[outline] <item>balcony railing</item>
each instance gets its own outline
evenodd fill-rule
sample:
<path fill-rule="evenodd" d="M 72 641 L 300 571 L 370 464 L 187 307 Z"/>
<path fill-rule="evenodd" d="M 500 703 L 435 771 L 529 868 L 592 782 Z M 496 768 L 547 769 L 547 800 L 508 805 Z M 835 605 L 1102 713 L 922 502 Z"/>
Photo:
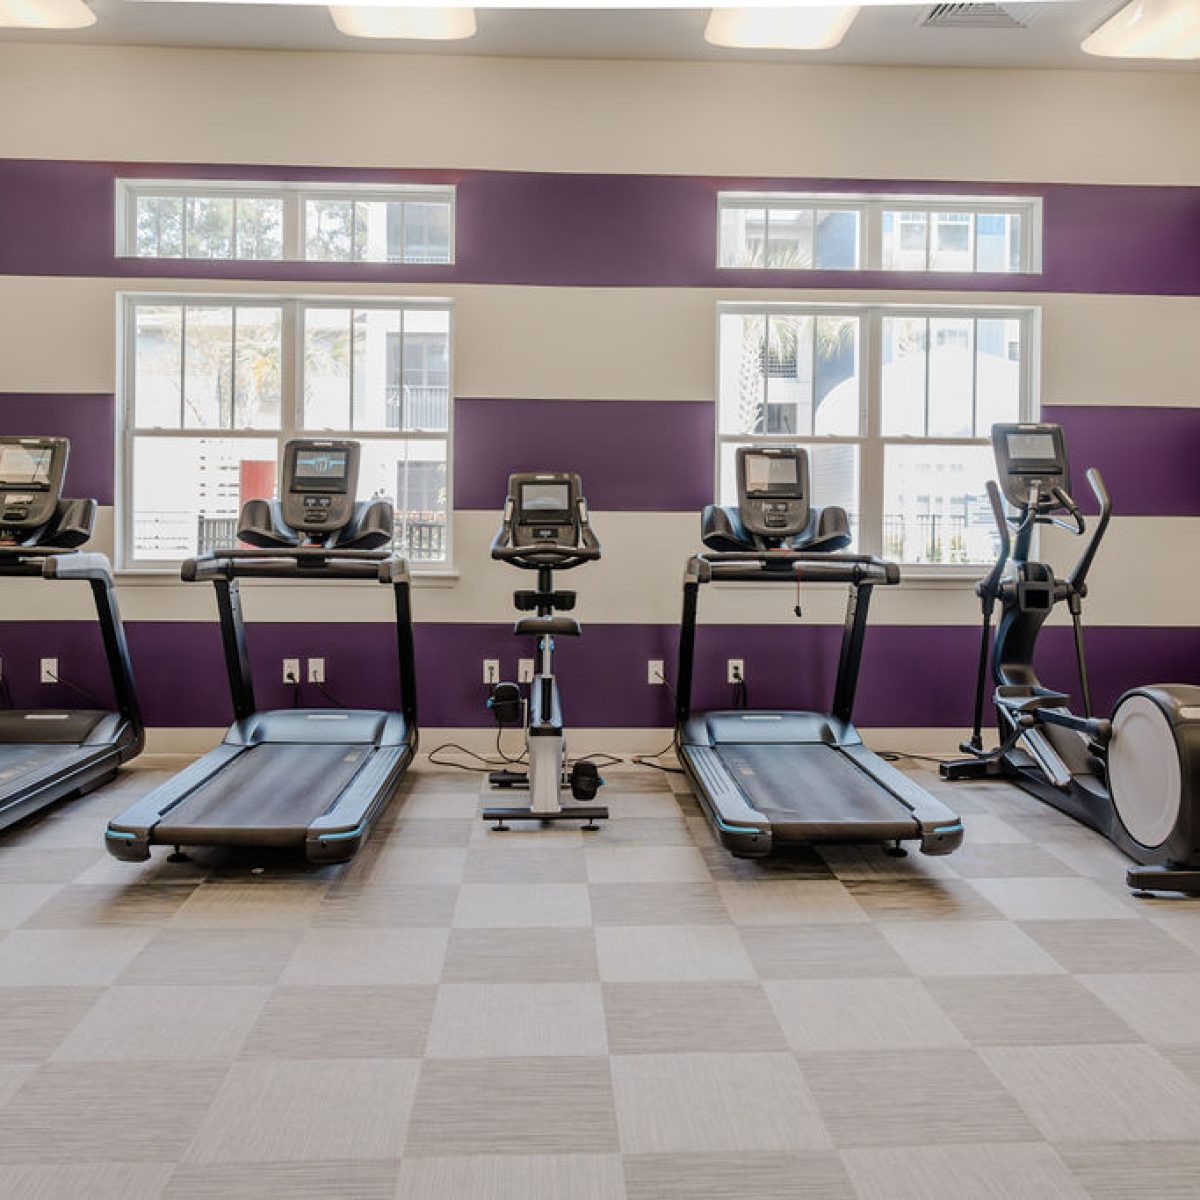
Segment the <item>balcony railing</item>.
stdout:
<path fill-rule="evenodd" d="M 446 386 L 433 386 L 397 385 L 387 387 L 386 394 L 388 428 L 400 430 L 418 430 L 441 431 L 447 429 L 449 416 L 449 392 Z"/>
<path fill-rule="evenodd" d="M 966 537 L 967 523 L 965 516 L 958 514 L 922 514 L 912 519 L 901 515 L 885 515 L 883 523 L 884 557 L 910 563 L 967 563 L 976 560 L 970 555 Z"/>

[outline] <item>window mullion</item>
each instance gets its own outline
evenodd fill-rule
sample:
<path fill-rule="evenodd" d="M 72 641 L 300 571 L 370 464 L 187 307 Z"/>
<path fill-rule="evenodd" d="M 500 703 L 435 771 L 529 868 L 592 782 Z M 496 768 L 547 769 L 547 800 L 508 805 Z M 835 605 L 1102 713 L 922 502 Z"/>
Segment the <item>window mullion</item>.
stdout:
<path fill-rule="evenodd" d="M 863 385 L 865 392 L 866 439 L 861 445 L 859 468 L 859 523 L 860 547 L 864 553 L 882 554 L 884 449 L 881 437 L 882 423 L 882 311 L 875 307 L 865 312 L 862 324 L 864 343 L 864 358 Z"/>

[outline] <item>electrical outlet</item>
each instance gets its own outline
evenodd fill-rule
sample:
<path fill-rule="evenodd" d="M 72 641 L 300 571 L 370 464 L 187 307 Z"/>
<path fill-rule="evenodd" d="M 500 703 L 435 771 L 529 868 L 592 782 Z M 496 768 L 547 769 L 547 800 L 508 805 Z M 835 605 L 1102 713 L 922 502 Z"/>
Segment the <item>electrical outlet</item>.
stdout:
<path fill-rule="evenodd" d="M 535 662 L 533 658 L 522 658 L 518 660 L 518 672 L 517 681 L 520 683 L 530 683 L 534 680 Z"/>
<path fill-rule="evenodd" d="M 286 684 L 299 684 L 301 677 L 301 660 L 298 658 L 284 658 L 282 661 L 282 681 Z"/>
<path fill-rule="evenodd" d="M 59 660 L 56 658 L 42 658 L 40 661 L 40 682 L 44 684 L 52 684 L 58 682 L 60 678 L 59 671 Z"/>
<path fill-rule="evenodd" d="M 500 682 L 500 660 L 496 659 L 484 659 L 482 665 L 482 676 L 484 684 L 493 685 Z"/>
<path fill-rule="evenodd" d="M 735 684 L 739 682 L 744 682 L 746 678 L 743 659 L 729 659 L 727 662 L 727 682 L 731 684 Z"/>
<path fill-rule="evenodd" d="M 651 685 L 663 685 L 665 679 L 664 660 L 647 660 L 647 683 Z"/>
<path fill-rule="evenodd" d="M 310 657 L 307 661 L 307 679 L 309 683 L 316 684 L 321 684 L 325 683 L 325 659 L 322 657 Z"/>

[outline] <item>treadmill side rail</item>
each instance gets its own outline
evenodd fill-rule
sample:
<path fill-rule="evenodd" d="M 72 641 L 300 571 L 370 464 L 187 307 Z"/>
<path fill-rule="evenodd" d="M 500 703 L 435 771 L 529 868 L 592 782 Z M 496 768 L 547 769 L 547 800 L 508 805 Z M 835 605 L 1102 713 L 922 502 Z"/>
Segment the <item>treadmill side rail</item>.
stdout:
<path fill-rule="evenodd" d="M 770 820 L 750 805 L 729 774 L 716 751 L 708 746 L 680 744 L 677 748 L 678 758 L 694 786 L 695 794 L 707 812 L 711 824 L 724 846 L 738 857 L 767 857 L 773 851 L 773 835 Z"/>
<path fill-rule="evenodd" d="M 338 796 L 335 806 L 309 825 L 305 845 L 306 856 L 310 862 L 325 864 L 349 861 L 360 848 L 374 821 L 389 804 L 413 755 L 411 744 L 395 747 L 383 747 L 376 749 L 345 790 Z"/>
<path fill-rule="evenodd" d="M 911 811 L 921 830 L 921 852 L 930 855 L 941 855 L 951 853 L 961 845 L 964 833 L 962 821 L 953 811 L 898 769 L 865 746 L 859 744 L 842 746 L 842 752 L 876 780 Z"/>

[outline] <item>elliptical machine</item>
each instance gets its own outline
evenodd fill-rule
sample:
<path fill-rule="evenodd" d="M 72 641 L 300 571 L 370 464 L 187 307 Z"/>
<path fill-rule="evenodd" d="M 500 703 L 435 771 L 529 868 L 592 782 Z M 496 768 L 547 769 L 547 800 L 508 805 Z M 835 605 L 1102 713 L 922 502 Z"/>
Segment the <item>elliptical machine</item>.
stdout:
<path fill-rule="evenodd" d="M 1200 687 L 1171 684 L 1136 687 L 1120 696 L 1110 720 L 1093 716 L 1082 634 L 1082 602 L 1087 593 L 1087 576 L 1111 517 L 1111 502 L 1098 469 L 1089 469 L 1086 476 L 1100 511 L 1080 557 L 1066 578 L 1058 578 L 1050 565 L 1029 559 L 1036 525 L 1053 525 L 1084 537 L 1088 525 L 1071 496 L 1064 433 L 1057 424 L 996 424 L 991 432 L 1000 481 L 986 485 L 1001 541 L 994 569 L 975 588 L 982 601 L 983 622 L 972 737 L 960 746 L 970 757 L 941 764 L 941 775 L 950 780 L 1003 777 L 1108 838 L 1139 865 L 1127 871 L 1127 885 L 1138 891 L 1200 892 Z M 1069 695 L 1043 686 L 1032 667 L 1037 637 L 1056 605 L 1064 602 L 1071 613 L 1084 714 L 1071 712 Z M 992 752 L 983 750 L 981 730 L 992 615 L 998 599 L 1001 610 L 990 662 L 1000 743 Z M 1005 498 L 1016 514 L 1006 515 Z"/>
<path fill-rule="evenodd" d="M 580 637 L 580 623 L 572 617 L 554 615 L 575 608 L 576 592 L 554 590 L 553 571 L 572 569 L 600 557 L 600 543 L 591 529 L 579 475 L 559 471 L 555 473 L 515 473 L 510 475 L 502 522 L 491 546 L 491 558 L 537 572 L 537 590 L 515 590 L 514 603 L 519 612 L 536 614 L 518 619 L 513 632 L 536 638 L 535 670 L 527 703 L 517 683 L 497 683 L 487 703 L 500 726 L 526 724 L 527 770 L 500 770 L 489 774 L 489 783 L 500 788 L 528 787 L 531 803 L 526 807 L 485 807 L 482 816 L 502 832 L 510 820 L 560 821 L 582 819 L 586 831 L 598 830 L 595 820 L 608 818 L 608 808 L 591 804 L 563 805 L 562 792 L 568 786 L 573 800 L 592 801 L 603 782 L 593 761 L 579 760 L 568 770 L 560 694 L 552 669 L 555 637 Z"/>

